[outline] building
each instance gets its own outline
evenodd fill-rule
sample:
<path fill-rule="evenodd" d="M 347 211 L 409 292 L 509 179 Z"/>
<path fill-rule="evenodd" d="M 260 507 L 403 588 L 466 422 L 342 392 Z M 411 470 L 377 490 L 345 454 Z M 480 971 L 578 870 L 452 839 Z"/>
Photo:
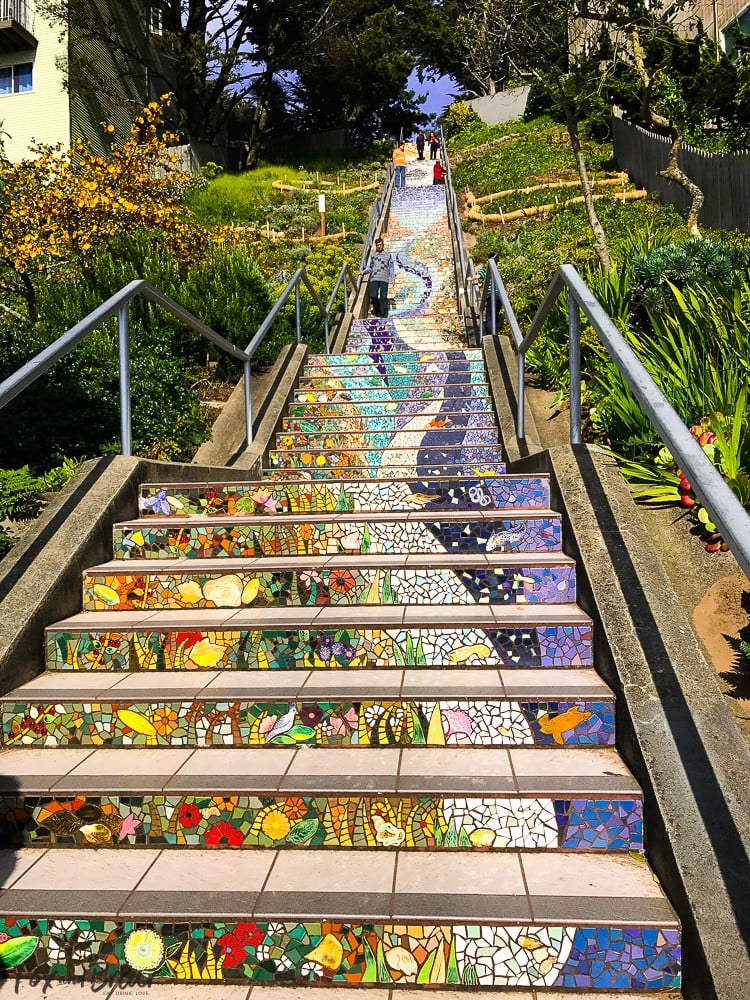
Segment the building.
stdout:
<path fill-rule="evenodd" d="M 162 79 L 154 80 L 147 67 L 156 59 L 154 40 L 161 32 L 160 13 L 142 0 L 69 0 L 66 21 L 51 23 L 36 10 L 35 0 L 0 0 L 0 120 L 6 155 L 15 162 L 27 156 L 31 143 L 60 144 L 67 149 L 75 139 L 85 139 L 95 151 L 103 152 L 106 146 L 102 122 L 115 125 L 115 139 L 126 136 L 133 117 L 142 107 L 165 89 Z"/>

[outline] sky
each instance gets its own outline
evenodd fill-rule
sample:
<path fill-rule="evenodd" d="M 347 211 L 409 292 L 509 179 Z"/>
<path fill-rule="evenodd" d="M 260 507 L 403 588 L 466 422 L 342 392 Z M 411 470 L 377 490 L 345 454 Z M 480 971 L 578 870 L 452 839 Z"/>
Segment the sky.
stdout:
<path fill-rule="evenodd" d="M 445 107 L 453 101 L 452 93 L 458 90 L 456 82 L 450 77 L 442 77 L 436 81 L 420 83 L 415 71 L 409 79 L 408 86 L 419 96 L 427 95 L 427 100 L 423 106 L 424 112 L 432 117 L 440 115 Z"/>

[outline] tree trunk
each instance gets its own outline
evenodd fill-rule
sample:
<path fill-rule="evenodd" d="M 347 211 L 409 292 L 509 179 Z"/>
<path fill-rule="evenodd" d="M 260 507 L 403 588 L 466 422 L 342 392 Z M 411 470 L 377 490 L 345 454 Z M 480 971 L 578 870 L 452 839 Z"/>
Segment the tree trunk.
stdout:
<path fill-rule="evenodd" d="M 680 185 L 687 192 L 691 199 L 686 221 L 688 233 L 691 237 L 701 237 L 698 222 L 699 215 L 704 202 L 704 195 L 700 187 L 687 176 L 680 166 L 679 158 L 683 142 L 679 133 L 675 127 L 671 125 L 670 132 L 672 140 L 667 165 L 664 170 L 660 171 L 659 175 Z"/>
<path fill-rule="evenodd" d="M 563 101 L 567 129 L 575 159 L 588 220 L 594 237 L 594 248 L 603 271 L 611 271 L 612 263 L 607 244 L 606 235 L 597 214 L 578 129 L 578 123 L 568 102 Z"/>

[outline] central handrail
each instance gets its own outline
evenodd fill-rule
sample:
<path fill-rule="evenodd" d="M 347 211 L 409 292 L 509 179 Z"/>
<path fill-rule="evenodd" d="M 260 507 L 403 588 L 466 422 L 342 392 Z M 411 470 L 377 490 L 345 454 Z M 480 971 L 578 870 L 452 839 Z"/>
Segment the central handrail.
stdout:
<path fill-rule="evenodd" d="M 525 354 L 540 334 L 546 320 L 559 298 L 568 291 L 568 306 L 570 397 L 570 438 L 572 446 L 583 444 L 581 420 L 581 311 L 585 315 L 603 346 L 630 388 L 631 392 L 688 479 L 745 574 L 750 578 L 750 516 L 664 395 L 604 308 L 573 265 L 563 264 L 555 273 L 525 336 L 522 332 L 495 261 L 489 259 L 480 301 L 479 322 L 486 302 L 495 300 L 495 291 L 500 299 L 518 357 L 517 378 L 517 437 L 524 439 L 525 379 Z M 491 334 L 497 336 L 496 316 L 493 309 Z"/>
<path fill-rule="evenodd" d="M 292 293 L 295 292 L 296 340 L 300 344 L 302 333 L 300 285 L 305 286 L 324 319 L 326 352 L 330 353 L 330 333 L 329 316 L 341 284 L 347 277 L 352 281 L 350 265 L 345 262 L 327 306 L 323 303 L 303 268 L 299 268 L 289 281 L 245 349 L 238 348 L 175 301 L 141 278 L 132 281 L 109 298 L 0 384 L 0 410 L 7 405 L 86 338 L 108 320 L 117 316 L 121 454 L 132 456 L 132 417 L 130 375 L 130 336 L 129 303 L 140 295 L 159 306 L 243 365 L 247 446 L 253 442 L 251 379 L 251 364 L 252 358 Z M 346 308 L 347 293 L 345 284 L 344 295 Z"/>

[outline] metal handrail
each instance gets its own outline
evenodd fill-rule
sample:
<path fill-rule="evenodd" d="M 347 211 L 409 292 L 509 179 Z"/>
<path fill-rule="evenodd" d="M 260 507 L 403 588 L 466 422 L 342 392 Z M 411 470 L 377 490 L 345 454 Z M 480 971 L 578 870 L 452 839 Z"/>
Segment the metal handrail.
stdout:
<path fill-rule="evenodd" d="M 132 456 L 132 421 L 130 379 L 130 340 L 129 303 L 140 295 L 169 312 L 185 325 L 243 364 L 246 436 L 248 446 L 253 442 L 251 385 L 251 359 L 294 290 L 297 343 L 301 341 L 302 330 L 300 285 L 304 284 L 324 318 L 326 353 L 330 352 L 329 316 L 339 285 L 347 272 L 348 264 L 343 268 L 328 304 L 324 305 L 304 270 L 300 267 L 292 277 L 244 351 L 231 343 L 176 302 L 144 280 L 134 280 L 122 288 L 0 384 L 0 409 L 7 405 L 55 364 L 110 318 L 117 316 L 121 446 L 122 455 Z"/>
<path fill-rule="evenodd" d="M 750 578 L 750 516 L 647 371 L 611 318 L 573 265 L 567 264 L 558 267 L 525 337 L 521 332 L 518 322 L 494 260 L 489 260 L 481 300 L 483 306 L 493 288 L 497 288 L 518 356 L 517 383 L 517 437 L 524 439 L 525 376 L 525 355 L 538 336 L 558 298 L 567 290 L 568 304 L 570 395 L 570 439 L 573 446 L 583 443 L 581 421 L 581 329 L 580 312 L 584 313 L 605 349 L 628 385 L 633 395 L 686 476 L 745 574 Z M 496 321 L 491 332 L 497 336 Z"/>
<path fill-rule="evenodd" d="M 370 254 L 375 235 L 381 222 L 385 207 L 390 201 L 391 191 L 394 180 L 394 169 L 392 163 L 389 163 L 386 168 L 382 192 L 379 198 L 375 199 L 371 208 L 368 227 L 364 242 L 360 263 L 360 270 L 364 269 Z M 362 278 L 358 278 L 357 288 L 360 288 Z"/>
<path fill-rule="evenodd" d="M 457 198 L 453 184 L 446 139 L 441 125 L 439 133 L 441 145 L 441 150 L 448 207 L 457 246 L 457 256 L 459 267 L 458 279 L 460 286 L 466 294 L 469 273 L 468 267 L 471 262 L 467 257 L 464 243 Z M 459 309 L 462 309 L 462 301 L 459 296 Z"/>
<path fill-rule="evenodd" d="M 341 269 L 337 280 L 326 305 L 326 311 L 329 315 L 335 303 L 337 295 L 339 289 L 343 282 L 344 300 L 344 312 L 348 312 L 349 308 L 348 301 L 348 294 L 349 288 L 346 278 L 352 287 L 353 292 L 357 292 L 357 284 L 354 275 L 348 262 L 345 262 Z M 326 346 L 328 353 L 328 343 Z"/>

